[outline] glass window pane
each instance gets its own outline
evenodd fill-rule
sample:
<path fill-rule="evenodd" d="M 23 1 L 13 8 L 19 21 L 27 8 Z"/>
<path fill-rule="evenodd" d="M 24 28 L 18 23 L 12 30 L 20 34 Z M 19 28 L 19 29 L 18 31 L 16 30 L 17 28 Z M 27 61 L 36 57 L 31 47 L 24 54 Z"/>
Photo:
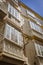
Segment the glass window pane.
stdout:
<path fill-rule="evenodd" d="M 21 33 L 17 30 L 11 26 L 7 24 L 6 27 L 6 37 L 11 40 L 17 42 L 17 44 L 22 45 L 23 44 L 23 40 L 22 33 Z"/>
<path fill-rule="evenodd" d="M 13 27 L 11 29 L 11 40 L 15 41 L 15 31 Z"/>
<path fill-rule="evenodd" d="M 31 28 L 32 28 L 37 31 L 43 34 L 42 30 L 38 25 L 33 22 L 30 21 L 30 24 Z"/>
<path fill-rule="evenodd" d="M 11 13 L 11 6 L 8 2 L 8 12 Z"/>
<path fill-rule="evenodd" d="M 6 28 L 6 37 L 10 39 L 10 27 L 7 23 Z"/>

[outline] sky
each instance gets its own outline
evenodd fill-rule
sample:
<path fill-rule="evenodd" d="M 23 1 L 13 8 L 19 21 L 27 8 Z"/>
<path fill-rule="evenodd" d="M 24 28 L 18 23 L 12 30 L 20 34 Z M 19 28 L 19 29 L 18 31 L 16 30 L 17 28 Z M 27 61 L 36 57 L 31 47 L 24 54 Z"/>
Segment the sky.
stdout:
<path fill-rule="evenodd" d="M 20 0 L 33 10 L 41 16 L 43 17 L 43 0 Z"/>

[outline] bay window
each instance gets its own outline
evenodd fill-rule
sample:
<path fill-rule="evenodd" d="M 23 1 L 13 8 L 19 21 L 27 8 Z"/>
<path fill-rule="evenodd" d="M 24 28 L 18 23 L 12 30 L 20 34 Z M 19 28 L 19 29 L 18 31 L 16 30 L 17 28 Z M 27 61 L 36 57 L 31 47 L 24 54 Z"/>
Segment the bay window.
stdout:
<path fill-rule="evenodd" d="M 40 26 L 35 23 L 30 21 L 30 24 L 31 28 L 40 33 L 43 34 L 43 31 Z"/>
<path fill-rule="evenodd" d="M 19 43 L 17 44 L 21 45 L 23 44 L 23 40 L 22 33 L 17 30 L 13 27 L 7 24 L 6 23 L 6 28 L 5 37 L 8 39 L 13 41 L 14 42 Z"/>
<path fill-rule="evenodd" d="M 36 40 L 35 46 L 37 54 L 37 55 L 42 56 L 43 56 L 43 46 L 41 44 L 40 46 L 41 42 L 37 41 Z M 38 44 L 39 42 L 40 44 Z"/>
<path fill-rule="evenodd" d="M 8 3 L 8 11 L 10 14 L 18 19 L 19 15 L 19 13 L 13 6 Z"/>
<path fill-rule="evenodd" d="M 18 10 L 8 3 L 8 11 L 10 14 L 11 17 L 12 15 L 14 19 L 14 17 L 20 21 L 20 25 L 23 25 L 24 23 L 24 19 L 18 11 Z"/>

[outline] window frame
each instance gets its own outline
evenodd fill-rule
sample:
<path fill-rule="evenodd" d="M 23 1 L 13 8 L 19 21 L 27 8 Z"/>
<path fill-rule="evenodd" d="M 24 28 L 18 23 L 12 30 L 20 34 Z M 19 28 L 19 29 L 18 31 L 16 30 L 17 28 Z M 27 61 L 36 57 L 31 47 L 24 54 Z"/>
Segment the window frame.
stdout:
<path fill-rule="evenodd" d="M 20 45 L 20 46 L 23 45 L 23 36 L 22 36 L 22 33 L 20 32 L 15 28 L 8 24 L 7 23 L 5 27 L 7 27 L 5 28 L 5 38 L 9 39 L 10 40 L 17 43 L 18 45 Z M 13 32 L 13 35 L 14 33 L 17 33 L 14 35 L 15 36 L 15 39 L 14 38 L 12 39 L 12 30 L 16 32 Z M 7 28 L 9 29 L 9 34 L 7 30 Z M 9 35 L 9 37 L 7 37 L 7 34 Z M 20 41 L 20 37 L 22 37 Z M 10 28 L 8 28 L 8 25 Z M 15 39 L 17 39 L 15 40 Z M 18 40 L 16 41 L 16 40 Z M 21 42 L 21 43 L 20 42 Z"/>
<path fill-rule="evenodd" d="M 31 28 L 40 33 L 43 34 L 43 32 L 40 26 L 35 23 L 31 21 L 30 20 L 30 24 Z"/>

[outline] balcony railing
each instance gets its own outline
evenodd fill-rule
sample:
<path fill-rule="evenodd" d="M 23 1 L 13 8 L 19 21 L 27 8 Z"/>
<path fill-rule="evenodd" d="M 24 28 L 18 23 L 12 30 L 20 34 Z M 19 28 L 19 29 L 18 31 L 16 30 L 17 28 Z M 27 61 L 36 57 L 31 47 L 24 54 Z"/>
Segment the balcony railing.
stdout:
<path fill-rule="evenodd" d="M 12 56 L 10 57 L 14 56 L 12 57 L 17 57 L 19 59 L 23 60 L 23 52 L 22 47 L 20 47 L 13 42 L 8 39 L 5 39 L 4 41 L 4 45 L 3 52 L 7 53 L 8 54 Z"/>

